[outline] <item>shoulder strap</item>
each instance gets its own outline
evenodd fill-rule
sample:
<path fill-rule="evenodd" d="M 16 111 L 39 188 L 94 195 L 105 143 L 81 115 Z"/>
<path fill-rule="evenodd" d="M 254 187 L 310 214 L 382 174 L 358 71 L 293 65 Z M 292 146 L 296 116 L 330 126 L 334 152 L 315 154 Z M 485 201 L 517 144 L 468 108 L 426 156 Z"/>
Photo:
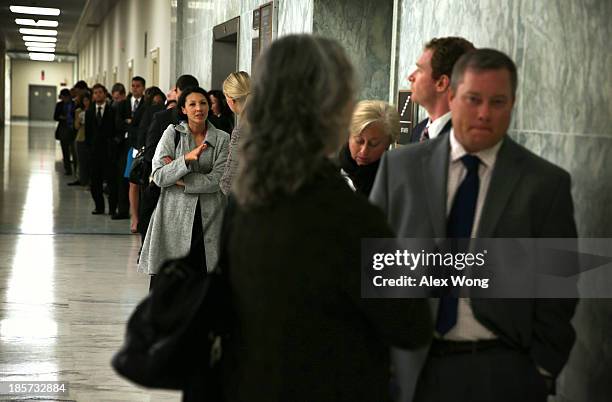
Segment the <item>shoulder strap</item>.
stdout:
<path fill-rule="evenodd" d="M 176 130 L 176 125 L 175 127 L 175 135 L 174 139 L 175 149 L 176 150 L 180 141 L 180 134 L 178 130 Z"/>

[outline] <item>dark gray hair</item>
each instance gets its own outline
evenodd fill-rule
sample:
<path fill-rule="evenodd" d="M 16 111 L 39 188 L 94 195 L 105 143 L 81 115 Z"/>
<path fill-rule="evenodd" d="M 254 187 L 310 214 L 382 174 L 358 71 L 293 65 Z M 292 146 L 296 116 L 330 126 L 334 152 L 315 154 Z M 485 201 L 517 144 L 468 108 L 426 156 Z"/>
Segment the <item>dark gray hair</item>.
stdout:
<path fill-rule="evenodd" d="M 458 86 L 463 80 L 463 76 L 467 70 L 483 71 L 504 69 L 508 71 L 510 75 L 511 85 L 513 98 L 515 98 L 518 84 L 518 78 L 516 66 L 512 59 L 504 53 L 495 49 L 483 48 L 464 53 L 456 63 L 453 69 L 451 81 L 451 88 L 453 92 L 456 92 Z"/>
<path fill-rule="evenodd" d="M 239 171 L 234 188 L 237 201 L 244 207 L 254 207 L 270 203 L 280 197 L 293 194 L 312 178 L 325 165 L 328 156 L 335 153 L 348 137 L 348 128 L 355 90 L 354 85 L 354 71 L 342 47 L 334 40 L 308 35 L 290 35 L 275 41 L 259 60 L 252 79 L 250 99 L 246 107 L 246 123 L 242 140 L 239 164 Z"/>

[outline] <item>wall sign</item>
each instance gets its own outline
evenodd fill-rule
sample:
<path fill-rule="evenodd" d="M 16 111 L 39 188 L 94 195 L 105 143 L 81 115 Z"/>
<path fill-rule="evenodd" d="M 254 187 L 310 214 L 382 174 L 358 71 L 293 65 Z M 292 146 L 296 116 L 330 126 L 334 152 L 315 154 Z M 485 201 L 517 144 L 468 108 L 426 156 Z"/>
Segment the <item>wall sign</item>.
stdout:
<path fill-rule="evenodd" d="M 411 94 L 412 96 L 412 90 L 399 90 L 398 92 L 397 103 L 398 111 L 400 115 L 400 135 L 399 144 L 406 144 L 410 143 L 410 138 L 413 130 L 418 121 L 418 105 L 412 101 Z"/>
<path fill-rule="evenodd" d="M 252 38 L 252 48 L 251 71 L 253 71 L 258 56 L 269 46 L 273 39 L 275 18 L 274 17 L 275 11 L 274 2 L 265 4 L 253 11 Z"/>

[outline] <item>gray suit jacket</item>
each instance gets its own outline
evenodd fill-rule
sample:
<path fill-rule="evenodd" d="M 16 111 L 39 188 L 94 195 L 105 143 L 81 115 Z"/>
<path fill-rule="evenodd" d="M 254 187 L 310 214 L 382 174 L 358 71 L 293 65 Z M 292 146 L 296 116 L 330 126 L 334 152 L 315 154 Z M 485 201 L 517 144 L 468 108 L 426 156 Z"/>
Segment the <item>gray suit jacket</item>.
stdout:
<path fill-rule="evenodd" d="M 573 213 L 570 178 L 567 172 L 534 154 L 506 136 L 499 151 L 481 217 L 478 238 L 534 238 L 577 237 Z M 372 202 L 382 208 L 397 236 L 408 238 L 446 238 L 446 209 L 448 164 L 450 147 L 448 134 L 429 141 L 384 153 L 370 198 Z M 530 300 L 472 299 L 471 303 L 476 318 L 502 340 L 518 349 L 529 352 L 536 364 L 556 376 L 566 362 L 576 335 L 570 323 L 576 304 L 575 300 L 534 299 Z"/>

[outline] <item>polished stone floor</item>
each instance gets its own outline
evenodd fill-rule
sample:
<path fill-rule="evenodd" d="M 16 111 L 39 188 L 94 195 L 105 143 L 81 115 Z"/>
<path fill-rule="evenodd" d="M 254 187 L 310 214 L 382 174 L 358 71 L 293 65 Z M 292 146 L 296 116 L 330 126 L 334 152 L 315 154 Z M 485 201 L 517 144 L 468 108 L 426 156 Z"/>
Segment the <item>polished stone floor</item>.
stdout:
<path fill-rule="evenodd" d="M 93 203 L 86 188 L 66 186 L 74 178 L 64 176 L 60 161 L 61 152 L 54 139 L 54 123 L 20 121 L 0 128 L 0 381 L 59 381 L 68 383 L 69 395 L 60 397 L 28 395 L 14 396 L 0 395 L 0 400 L 95 401 L 179 401 L 179 393 L 146 390 L 135 386 L 117 376 L 108 362 L 122 343 L 127 318 L 134 307 L 147 292 L 148 278 L 135 272 L 140 237 L 129 234 L 129 221 L 113 221 L 107 216 L 92 216 Z"/>

